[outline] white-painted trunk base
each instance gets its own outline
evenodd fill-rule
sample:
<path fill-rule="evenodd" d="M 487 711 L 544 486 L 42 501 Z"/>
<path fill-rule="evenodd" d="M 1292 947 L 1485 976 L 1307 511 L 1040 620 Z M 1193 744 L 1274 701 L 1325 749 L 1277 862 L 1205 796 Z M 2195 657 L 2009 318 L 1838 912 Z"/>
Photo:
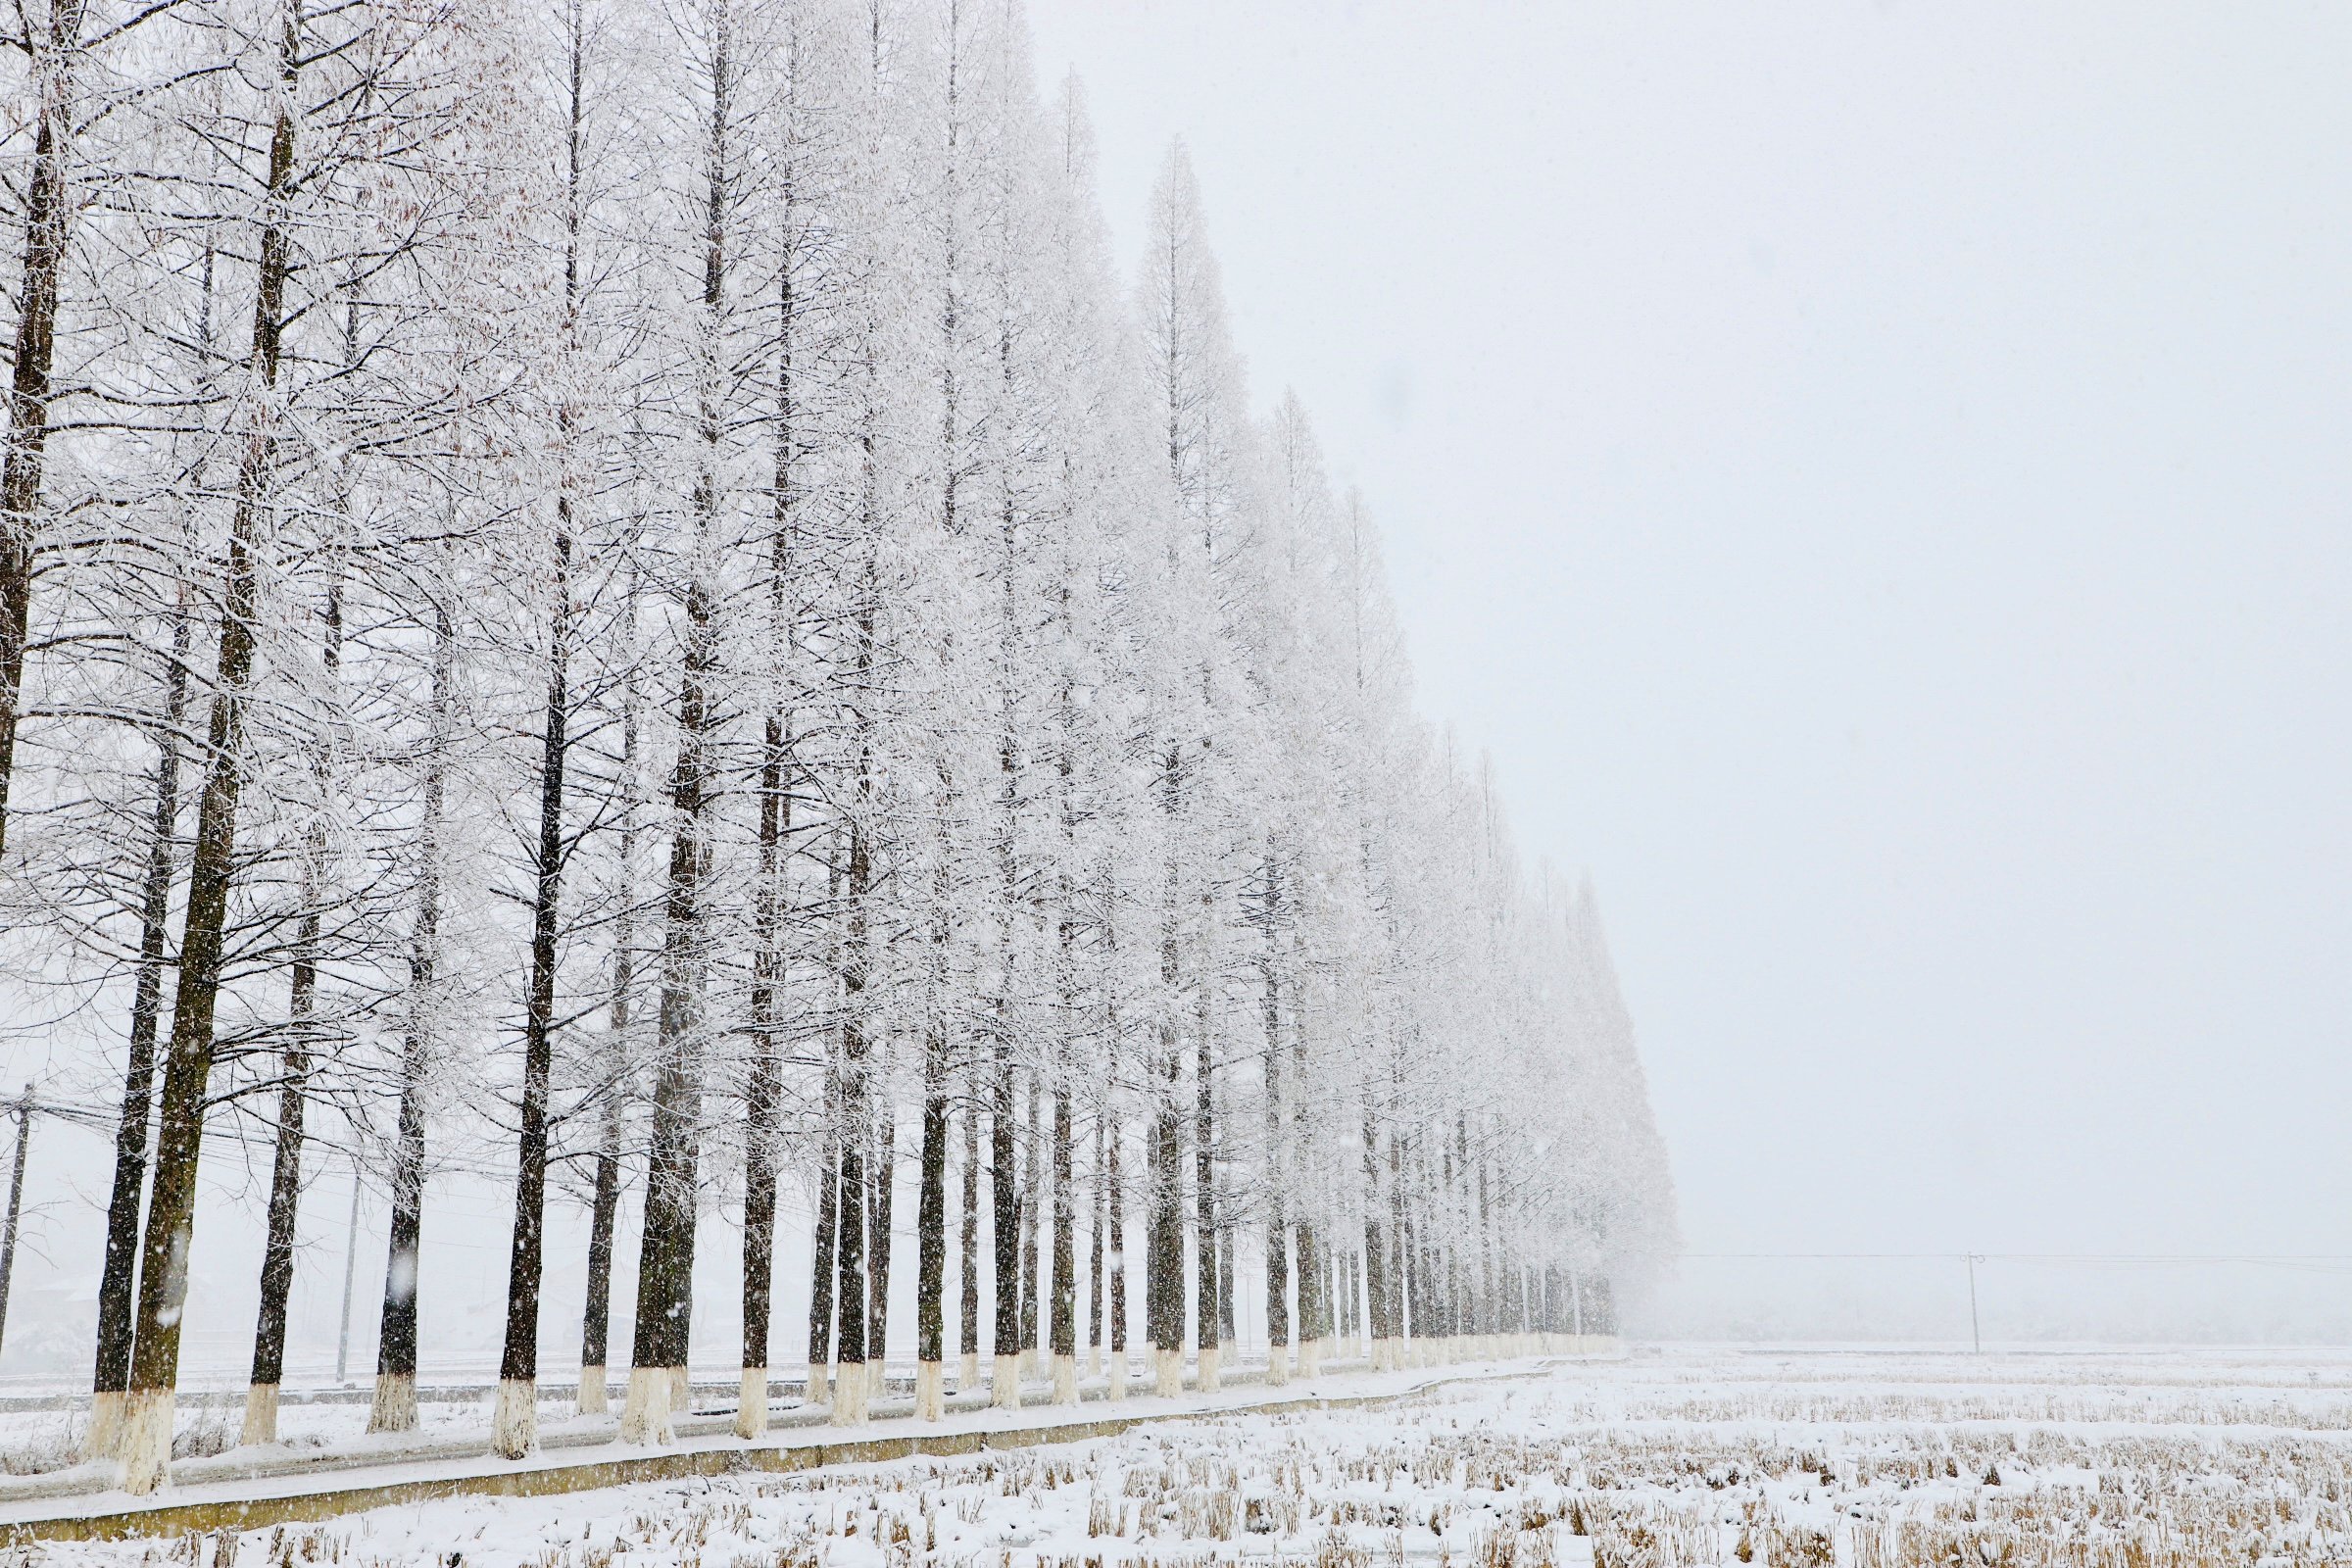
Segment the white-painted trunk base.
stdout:
<path fill-rule="evenodd" d="M 600 1364 L 582 1366 L 576 1396 L 576 1412 L 583 1416 L 602 1416 L 608 1412 L 608 1383 L 607 1368 Z"/>
<path fill-rule="evenodd" d="M 979 1357 L 975 1350 L 961 1353 L 958 1368 L 957 1388 L 959 1392 L 971 1392 L 980 1386 Z"/>
<path fill-rule="evenodd" d="M 415 1373 L 378 1373 L 367 1431 L 371 1434 L 415 1431 L 417 1425 Z"/>
<path fill-rule="evenodd" d="M 1317 1339 L 1309 1338 L 1301 1341 L 1298 1347 L 1298 1374 L 1301 1379 L 1311 1380 L 1320 1374 L 1320 1343 Z"/>
<path fill-rule="evenodd" d="M 537 1389 L 535 1379 L 501 1379 L 498 1386 L 494 1407 L 492 1446 L 503 1458 L 515 1459 L 526 1457 L 537 1446 L 536 1426 Z"/>
<path fill-rule="evenodd" d="M 830 1388 L 827 1367 L 818 1363 L 810 1363 L 806 1370 L 804 1380 L 804 1402 L 812 1406 L 825 1404 L 830 1399 Z"/>
<path fill-rule="evenodd" d="M 1106 1369 L 1106 1398 L 1112 1401 L 1122 1401 L 1128 1396 L 1130 1372 L 1127 1353 L 1123 1350 L 1116 1350 L 1109 1357 Z"/>
<path fill-rule="evenodd" d="M 1056 1354 L 1052 1359 L 1052 1390 L 1051 1402 L 1055 1405 L 1074 1405 L 1079 1402 L 1078 1386 L 1078 1362 L 1075 1355 Z"/>
<path fill-rule="evenodd" d="M 836 1426 L 859 1426 L 865 1424 L 869 1413 L 873 1379 L 865 1362 L 845 1362 L 838 1365 L 832 1413 L 832 1424 Z"/>
<path fill-rule="evenodd" d="M 127 1396 L 120 1391 L 106 1391 L 93 1394 L 91 1416 L 81 1438 L 79 1456 L 83 1462 L 117 1457 L 122 1444 Z"/>
<path fill-rule="evenodd" d="M 274 1384 L 249 1384 L 244 1405 L 239 1445 L 248 1446 L 271 1445 L 277 1441 L 279 1396 L 279 1386 Z"/>
<path fill-rule="evenodd" d="M 937 1361 L 922 1361 L 917 1363 L 915 1387 L 915 1418 L 922 1421 L 938 1421 L 944 1417 L 945 1379 L 945 1364 Z"/>
<path fill-rule="evenodd" d="M 742 1368 L 734 1431 L 738 1437 L 748 1440 L 756 1439 L 765 1434 L 768 1426 L 768 1372 L 766 1367 L 747 1367 Z"/>
<path fill-rule="evenodd" d="M 168 1485 L 174 1413 L 174 1394 L 168 1390 L 134 1391 L 127 1396 L 122 1423 L 120 1452 L 122 1465 L 122 1489 L 135 1495 L 147 1495 Z"/>
<path fill-rule="evenodd" d="M 1265 1381 L 1268 1386 L 1286 1386 L 1289 1381 L 1289 1355 L 1288 1347 L 1284 1345 L 1271 1345 L 1269 1348 Z"/>
<path fill-rule="evenodd" d="M 993 1359 L 991 1387 L 993 1407 L 1016 1410 L 1020 1405 L 1019 1382 L 1020 1358 L 1017 1354 L 998 1354 Z"/>
<path fill-rule="evenodd" d="M 1204 1394 L 1220 1392 L 1221 1384 L 1221 1348 L 1214 1344 L 1202 1345 L 1198 1352 L 1197 1385 L 1198 1391 Z"/>
<path fill-rule="evenodd" d="M 682 1365 L 670 1369 L 671 1383 L 669 1407 L 672 1415 L 692 1413 L 691 1380 L 688 1368 Z"/>
<path fill-rule="evenodd" d="M 1086 1376 L 1089 1380 L 1102 1377 L 1104 1369 L 1102 1348 L 1099 1344 L 1090 1348 L 1087 1360 Z"/>
<path fill-rule="evenodd" d="M 1154 1375 L 1154 1394 L 1163 1397 L 1180 1397 L 1183 1392 L 1183 1354 L 1181 1350 L 1154 1348 L 1153 1354 Z"/>
<path fill-rule="evenodd" d="M 631 1367 L 629 1374 L 619 1425 L 619 1441 L 635 1445 L 666 1444 L 672 1441 L 670 1398 L 673 1383 L 669 1369 L 657 1367 Z"/>

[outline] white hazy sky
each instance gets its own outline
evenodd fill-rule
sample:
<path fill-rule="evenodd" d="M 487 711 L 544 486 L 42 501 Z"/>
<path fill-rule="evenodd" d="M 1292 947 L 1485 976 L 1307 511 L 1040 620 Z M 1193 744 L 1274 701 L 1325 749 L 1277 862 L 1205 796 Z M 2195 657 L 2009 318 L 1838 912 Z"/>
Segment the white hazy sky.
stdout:
<path fill-rule="evenodd" d="M 2352 1250 L 2352 10 L 2336 5 L 1444 3 L 1432 0 L 1030 0 L 1042 78 L 1079 70 L 1101 132 L 1104 195 L 1122 250 L 1135 250 L 1153 168 L 1176 133 L 1192 146 L 1259 406 L 1294 384 L 1314 410 L 1335 466 L 1382 517 L 1427 710 L 1496 754 L 1525 851 L 1593 871 L 1638 1020 L 1694 1250 Z"/>

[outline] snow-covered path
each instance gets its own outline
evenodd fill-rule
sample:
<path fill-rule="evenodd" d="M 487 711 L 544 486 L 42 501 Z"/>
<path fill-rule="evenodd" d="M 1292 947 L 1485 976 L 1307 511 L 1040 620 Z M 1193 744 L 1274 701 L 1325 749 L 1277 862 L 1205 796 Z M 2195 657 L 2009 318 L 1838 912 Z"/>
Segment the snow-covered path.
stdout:
<path fill-rule="evenodd" d="M 135 1498 L 112 1486 L 112 1464 L 0 1479 L 0 1542 L 42 1535 L 172 1534 L 233 1522 L 323 1519 L 429 1490 L 441 1493 L 550 1494 L 665 1479 L 976 1450 L 984 1446 L 1060 1441 L 1173 1417 L 1394 1399 L 1459 1380 L 1533 1375 L 1534 1362 L 1499 1362 L 1369 1374 L 1357 1362 L 1273 1389 L 1248 1378 L 1214 1393 L 1108 1401 L 1097 1384 L 1077 1407 L 1033 1402 L 1008 1411 L 988 1405 L 985 1393 L 953 1398 L 944 1420 L 915 1426 L 908 1399 L 876 1401 L 873 1421 L 857 1429 L 831 1426 L 824 1409 L 789 1408 L 774 1419 L 769 1437 L 751 1443 L 733 1436 L 727 1412 L 676 1419 L 674 1443 L 658 1446 L 621 1445 L 612 1416 L 552 1422 L 542 1430 L 540 1451 L 517 1463 L 489 1452 L 487 1431 L 476 1424 L 339 1442 L 326 1448 L 280 1445 L 174 1462 L 172 1488 L 154 1498 Z"/>

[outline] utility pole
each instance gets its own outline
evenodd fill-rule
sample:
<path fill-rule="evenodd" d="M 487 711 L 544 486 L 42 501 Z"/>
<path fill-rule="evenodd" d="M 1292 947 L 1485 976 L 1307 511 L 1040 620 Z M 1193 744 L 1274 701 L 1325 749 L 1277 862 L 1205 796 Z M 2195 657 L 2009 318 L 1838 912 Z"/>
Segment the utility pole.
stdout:
<path fill-rule="evenodd" d="M 349 1221 L 347 1225 L 346 1272 L 343 1287 L 335 1380 L 338 1385 L 345 1383 L 347 1377 L 351 1315 L 356 1266 L 357 1228 L 361 1190 L 359 1170 L 355 1159 Z"/>
<path fill-rule="evenodd" d="M 1982 1259 L 1980 1254 L 1969 1253 L 1965 1256 L 1968 1267 L 1973 1352 L 1982 1355 L 1982 1344 L 1979 1320 L 1976 1266 Z"/>
<path fill-rule="evenodd" d="M 19 1232 L 24 1183 L 25 1175 L 32 1098 L 28 1083 L 23 1090 L 15 1109 L 18 1126 L 9 1195 L 4 1224 L 0 1222 L 0 1344 L 4 1340 L 10 1284 Z"/>

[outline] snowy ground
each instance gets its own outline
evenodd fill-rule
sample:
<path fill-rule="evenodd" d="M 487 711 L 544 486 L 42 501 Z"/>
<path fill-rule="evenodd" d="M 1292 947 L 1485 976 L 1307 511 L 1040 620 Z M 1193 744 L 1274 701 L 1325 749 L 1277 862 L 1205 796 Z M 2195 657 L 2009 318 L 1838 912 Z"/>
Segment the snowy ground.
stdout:
<path fill-rule="evenodd" d="M 451 1499 L 167 1547 L 146 1544 L 30 1545 L 0 1564 L 119 1565 L 172 1561 L 250 1568 L 317 1561 L 366 1568 L 1208 1568 L 1221 1563 L 1311 1562 L 1318 1568 L 1673 1568 L 1685 1564 L 2021 1565 L 2352 1562 L 2352 1356 L 2213 1351 L 1964 1355 L 1675 1348 L 1611 1364 L 1561 1364 L 1538 1379 L 1456 1385 L 1377 1409 L 1203 1416 L 1079 1444 L 804 1473 L 654 1484 L 550 1497 Z"/>

